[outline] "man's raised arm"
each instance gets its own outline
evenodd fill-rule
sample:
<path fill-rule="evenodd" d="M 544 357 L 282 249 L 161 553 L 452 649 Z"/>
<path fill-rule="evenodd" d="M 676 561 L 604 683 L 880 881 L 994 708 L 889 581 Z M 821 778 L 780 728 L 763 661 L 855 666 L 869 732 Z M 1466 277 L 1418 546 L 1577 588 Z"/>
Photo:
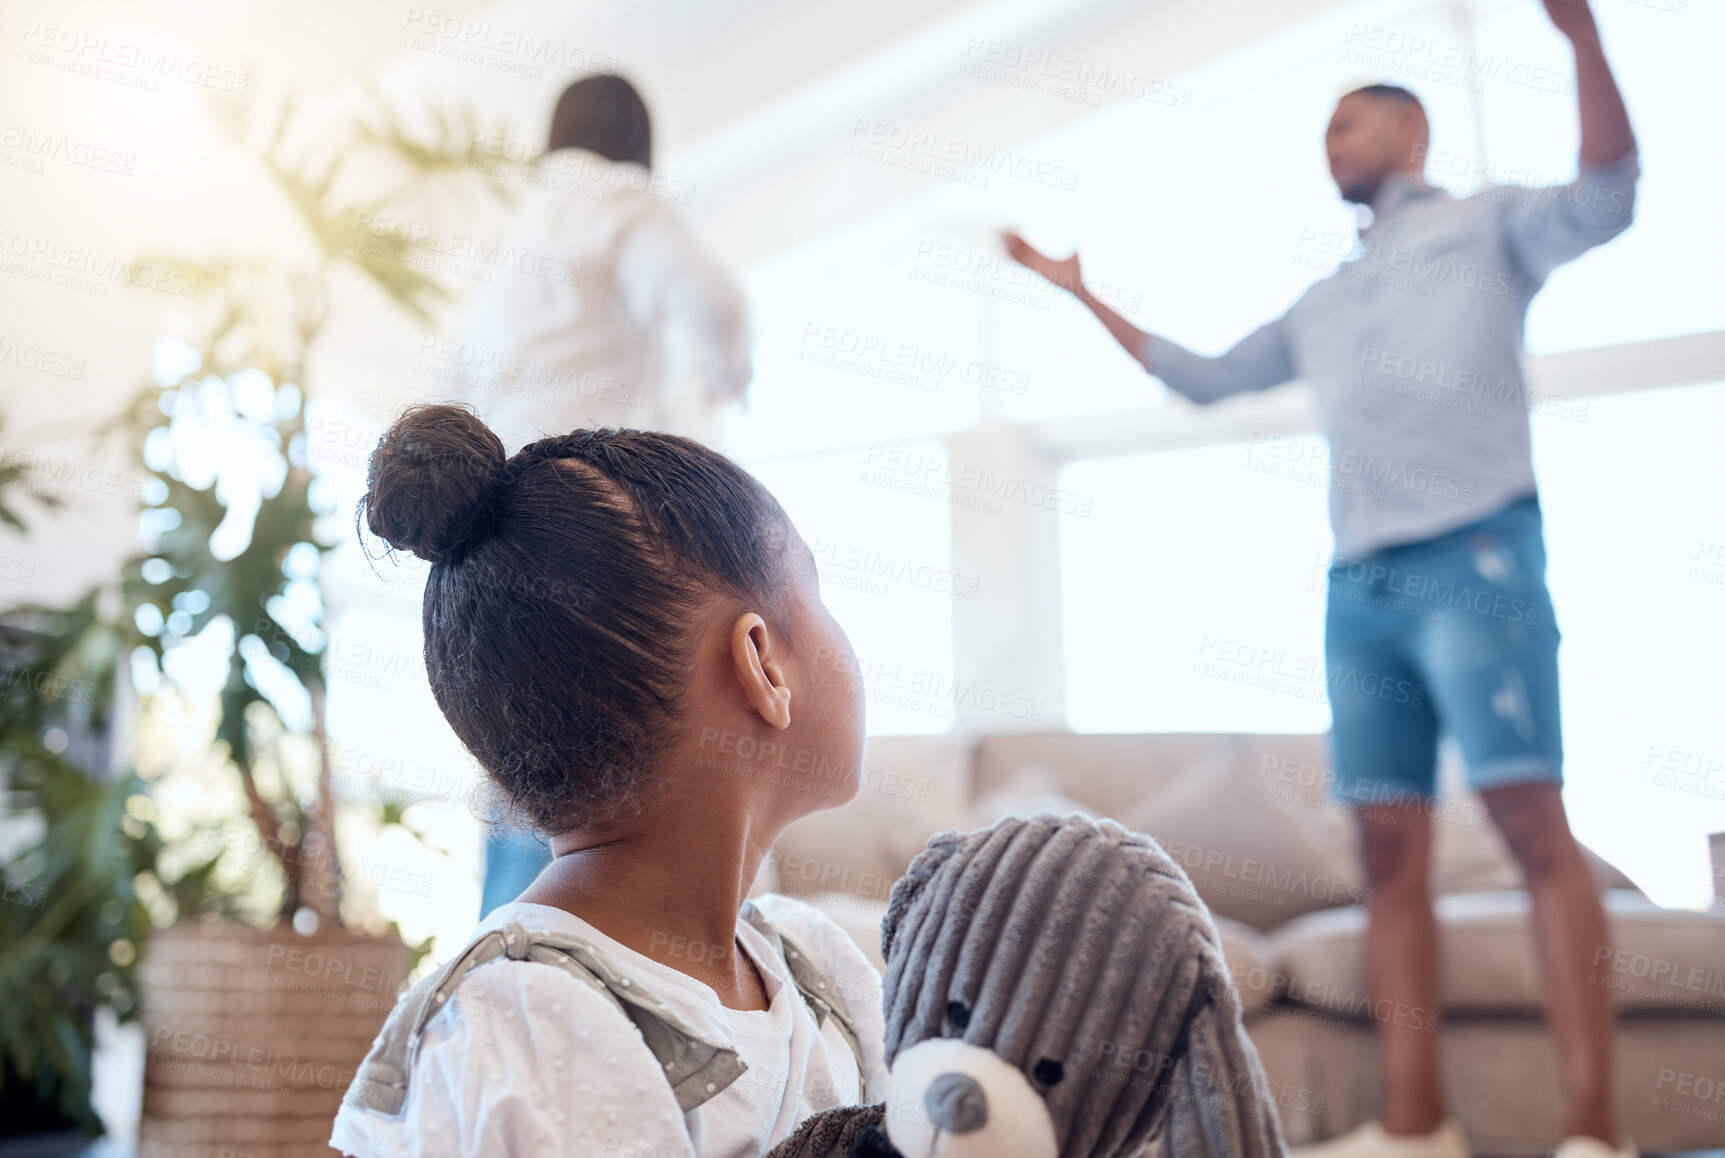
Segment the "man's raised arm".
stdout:
<path fill-rule="evenodd" d="M 1522 268 L 1541 280 L 1557 267 L 1621 234 L 1633 222 L 1639 167 L 1635 140 L 1619 89 L 1604 55 L 1600 35 L 1592 13 L 1583 0 L 1544 0 L 1547 13 L 1574 48 L 1580 127 L 1579 174 L 1569 185 L 1535 189 L 1506 207 L 1502 220 L 1508 246 Z"/>
<path fill-rule="evenodd" d="M 1579 161 L 1582 166 L 1597 168 L 1607 166 L 1622 159 L 1636 144 L 1624 102 L 1604 53 L 1597 24 L 1587 0 L 1543 0 L 1546 10 L 1554 25 L 1571 43 L 1574 50 L 1580 125 Z"/>
<path fill-rule="evenodd" d="M 1268 388 L 1295 377 L 1280 318 L 1261 327 L 1218 358 L 1199 356 L 1166 339 L 1139 329 L 1094 295 L 1083 282 L 1078 255 L 1056 260 L 1038 251 L 1016 233 L 1008 231 L 1001 235 L 1010 256 L 1060 289 L 1069 291 L 1098 318 L 1120 345 L 1149 372 L 1160 378 L 1170 389 L 1201 405 L 1235 394 Z"/>

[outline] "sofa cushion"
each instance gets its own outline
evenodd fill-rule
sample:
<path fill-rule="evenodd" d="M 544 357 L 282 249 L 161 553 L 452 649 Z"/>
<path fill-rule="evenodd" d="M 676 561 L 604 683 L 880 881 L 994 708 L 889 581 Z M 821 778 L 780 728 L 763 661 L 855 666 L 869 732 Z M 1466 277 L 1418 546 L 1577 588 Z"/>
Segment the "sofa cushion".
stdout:
<path fill-rule="evenodd" d="M 1498 828 L 1491 821 L 1485 803 L 1476 795 L 1464 789 L 1434 804 L 1433 847 L 1431 873 L 1432 892 L 1437 895 L 1518 890 L 1523 887 L 1523 876 Z M 1633 882 L 1620 870 L 1583 845 L 1580 849 L 1601 889 L 1635 890 Z"/>
<path fill-rule="evenodd" d="M 1059 792 L 1059 779 L 1051 770 L 1038 766 L 1028 766 L 1020 770 L 1004 783 L 980 795 L 963 810 L 962 828 L 969 830 L 988 826 L 1008 817 L 1028 817 L 1043 813 L 1058 815 L 1080 814 L 1094 817 L 1098 814 L 1087 805 Z"/>
<path fill-rule="evenodd" d="M 1266 1009 L 1282 995 L 1284 976 L 1278 968 L 1273 947 L 1269 939 L 1249 925 L 1224 917 L 1213 917 L 1230 976 L 1240 997 L 1244 1014 L 1251 1014 Z"/>
<path fill-rule="evenodd" d="M 978 797 L 996 791 L 1028 769 L 1044 769 L 1054 778 L 1053 789 L 1102 815 L 1114 816 L 1183 775 L 1194 764 L 1222 761 L 1239 762 L 1244 749 L 1237 737 L 1212 734 L 1151 734 L 1081 735 L 1063 731 L 1043 733 L 1001 733 L 983 737 L 976 746 L 974 784 Z M 1302 740 L 1321 741 L 1321 737 L 1298 737 Z"/>
<path fill-rule="evenodd" d="M 1243 737 L 1222 735 L 1076 735 L 1067 732 L 986 736 L 977 747 L 976 785 L 985 793 L 1036 774 L 1048 790 L 1157 839 L 1186 871 L 1213 913 L 1266 931 L 1301 913 L 1364 900 L 1362 873 L 1353 852 L 1353 831 L 1344 811 L 1324 798 L 1320 780 L 1303 783 L 1285 771 L 1296 766 L 1322 769 L 1322 736 Z"/>
<path fill-rule="evenodd" d="M 1725 1017 L 1725 916 L 1693 911 L 1662 909 L 1630 890 L 1607 890 L 1604 897 L 1613 946 L 1600 946 L 1589 963 L 1591 982 L 1611 990 L 1619 1011 L 1683 1013 Z M 1444 1014 L 1541 1013 L 1541 976 L 1529 922 L 1529 895 L 1518 890 L 1439 897 L 1436 901 L 1440 944 L 1439 1005 Z M 1375 1009 L 1364 980 L 1362 942 L 1366 913 L 1358 909 L 1341 909 L 1302 916 L 1271 934 L 1291 1002 L 1357 1019 L 1400 1016 L 1423 1023 L 1431 1017 L 1428 1011 Z"/>
<path fill-rule="evenodd" d="M 1124 810 L 1118 820 L 1157 839 L 1188 874 L 1213 913 L 1268 931 L 1303 913 L 1344 905 L 1359 905 L 1367 899 L 1362 870 L 1353 850 L 1352 827 L 1341 811 L 1296 795 L 1279 795 L 1254 766 L 1226 748 L 1218 748 Z"/>
<path fill-rule="evenodd" d="M 1564 1135 L 1561 1055 L 1549 1029 L 1537 1017 L 1461 1018 L 1446 1023 L 1437 1039 L 1448 1111 L 1462 1122 L 1476 1154 L 1513 1158 L 1547 1156 Z M 1718 1020 L 1697 1017 L 1635 1016 L 1619 1018 L 1612 1038 L 1618 1127 L 1648 1155 L 1717 1149 L 1725 1137 L 1725 1096 L 1719 1093 L 1719 1077 L 1725 1074 L 1725 1035 Z M 1371 1025 L 1284 1006 L 1245 1023 L 1264 1066 L 1267 1097 L 1279 1107 L 1288 1144 L 1301 1145 L 1332 1137 L 1380 1115 L 1383 1105 L 1382 1063 Z"/>
<path fill-rule="evenodd" d="M 1430 810 L 1434 821 L 1431 884 L 1434 895 L 1520 890 L 1524 885 L 1522 874 L 1482 798 L 1469 787 L 1460 748 L 1448 739 L 1439 748 L 1438 784 L 1440 798 Z M 1583 845 L 1582 850 L 1601 889 L 1635 889 L 1633 882 L 1622 872 Z"/>
<path fill-rule="evenodd" d="M 1270 942 L 1253 928 L 1225 918 L 1215 920 L 1225 960 L 1240 996 L 1244 1013 L 1251 1014 L 1267 1009 L 1281 994 L 1282 974 L 1278 971 Z M 879 970 L 884 971 L 885 966 L 881 951 L 881 923 L 887 908 L 886 901 L 877 901 L 841 892 L 802 895 L 798 898 L 821 910 L 854 940 Z"/>
<path fill-rule="evenodd" d="M 1447 741 L 1439 747 L 1438 796 L 1428 803 L 1427 812 L 1434 822 L 1431 881 L 1433 895 L 1522 889 L 1522 875 L 1482 799 L 1468 787 L 1458 747 Z M 1358 844 L 1349 805 L 1328 795 L 1335 779 L 1327 737 L 1270 736 L 1239 736 L 1245 764 L 1257 773 L 1268 795 L 1342 816 L 1347 832 L 1336 831 L 1336 838 L 1345 842 L 1352 856 Z M 1586 846 L 1581 848 L 1601 889 L 1634 889 L 1633 881 Z"/>
<path fill-rule="evenodd" d="M 1086 809 L 1163 839 L 1183 862 L 1212 909 L 1266 930 L 1298 914 L 1335 904 L 1359 904 L 1366 890 L 1357 858 L 1357 836 L 1348 805 L 1328 795 L 1334 778 L 1325 735 L 1002 733 L 982 738 L 976 749 L 975 786 L 985 796 L 1035 777 L 1043 791 L 1073 800 Z M 1434 819 L 1433 892 L 1439 894 L 1520 889 L 1521 875 L 1479 798 L 1467 790 L 1457 750 L 1448 743 L 1440 749 L 1440 797 L 1429 806 Z M 1634 888 L 1625 875 L 1584 847 L 1601 888 Z"/>

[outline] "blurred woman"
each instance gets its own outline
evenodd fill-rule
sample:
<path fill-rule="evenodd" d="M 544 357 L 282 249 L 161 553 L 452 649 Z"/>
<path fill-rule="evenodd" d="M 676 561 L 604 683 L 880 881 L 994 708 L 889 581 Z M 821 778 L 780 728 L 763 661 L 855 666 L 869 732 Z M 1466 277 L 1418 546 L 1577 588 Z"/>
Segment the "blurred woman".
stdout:
<path fill-rule="evenodd" d="M 569 85 L 557 102 L 539 175 L 543 177 L 517 204 L 493 278 L 474 296 L 462 328 L 463 359 L 479 372 L 466 381 L 466 397 L 512 450 L 537 438 L 581 427 L 626 427 L 702 436 L 716 404 L 742 398 L 751 374 L 743 297 L 733 281 L 697 244 L 673 207 L 683 190 L 651 174 L 651 124 L 644 101 L 627 79 L 613 75 L 593 75 Z M 677 352 L 685 353 L 692 385 L 674 380 Z"/>
<path fill-rule="evenodd" d="M 623 77 L 600 74 L 571 83 L 557 102 L 539 175 L 545 178 L 519 200 L 492 277 L 469 305 L 459 341 L 462 361 L 479 372 L 464 381 L 464 395 L 511 452 L 532 441 L 580 428 L 620 427 L 676 433 L 709 441 L 717 406 L 742 398 L 752 373 L 744 301 L 738 287 L 695 241 L 673 207 L 682 190 L 652 175 L 650 114 L 637 90 Z M 482 914 L 514 899 L 551 859 L 545 845 L 527 833 L 488 836 Z"/>

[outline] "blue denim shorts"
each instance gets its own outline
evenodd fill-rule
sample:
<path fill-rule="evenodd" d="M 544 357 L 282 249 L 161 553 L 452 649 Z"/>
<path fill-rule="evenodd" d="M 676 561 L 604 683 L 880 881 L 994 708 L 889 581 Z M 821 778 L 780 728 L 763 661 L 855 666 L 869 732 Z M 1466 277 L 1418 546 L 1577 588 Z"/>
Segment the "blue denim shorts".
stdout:
<path fill-rule="evenodd" d="M 1537 498 L 1527 498 L 1467 526 L 1432 539 L 1385 548 L 1358 559 L 1335 561 L 1329 570 L 1325 642 L 1335 796 L 1357 806 L 1435 796 L 1439 734 L 1452 735 L 1463 754 L 1468 781 L 1476 791 L 1527 781 L 1563 782 L 1557 654 L 1560 637 L 1546 586 L 1542 518 Z"/>

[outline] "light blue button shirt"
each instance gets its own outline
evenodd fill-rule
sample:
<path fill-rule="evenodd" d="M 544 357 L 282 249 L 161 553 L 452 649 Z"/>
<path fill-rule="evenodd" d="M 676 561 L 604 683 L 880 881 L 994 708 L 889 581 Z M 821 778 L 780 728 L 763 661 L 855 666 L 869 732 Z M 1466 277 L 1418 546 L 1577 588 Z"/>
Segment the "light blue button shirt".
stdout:
<path fill-rule="evenodd" d="M 1147 366 L 1173 390 L 1200 404 L 1298 378 L 1314 386 L 1328 449 L 1331 518 L 1338 558 L 1356 558 L 1382 547 L 1427 539 L 1473 522 L 1536 492 L 1530 452 L 1529 399 L 1522 383 L 1521 358 L 1525 317 L 1530 300 L 1553 269 L 1621 233 L 1632 221 L 1639 160 L 1634 150 L 1609 167 L 1583 167 L 1574 183 L 1546 188 L 1490 187 L 1464 199 L 1406 177 L 1388 180 L 1372 203 L 1373 218 L 1347 260 L 1305 292 L 1282 317 L 1259 328 L 1218 358 L 1202 357 L 1158 335 L 1148 335 L 1142 352 Z M 1321 254 L 1324 239 L 1310 238 L 1309 250 Z"/>

